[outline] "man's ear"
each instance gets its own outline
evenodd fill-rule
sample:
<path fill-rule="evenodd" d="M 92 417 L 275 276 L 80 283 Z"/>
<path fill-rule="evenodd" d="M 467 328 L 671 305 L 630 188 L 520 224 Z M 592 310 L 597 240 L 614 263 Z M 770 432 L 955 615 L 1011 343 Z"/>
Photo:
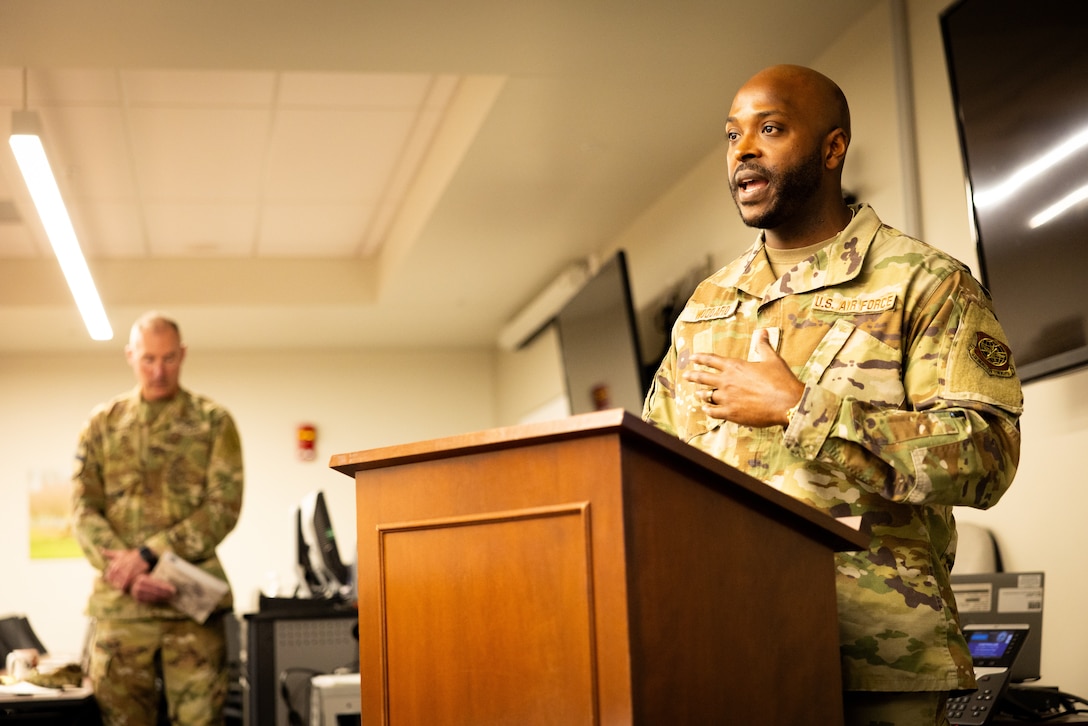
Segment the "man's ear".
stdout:
<path fill-rule="evenodd" d="M 845 131 L 841 128 L 835 128 L 829 133 L 825 139 L 825 166 L 829 169 L 840 169 L 843 165 L 846 153 L 849 143 L 849 139 Z"/>

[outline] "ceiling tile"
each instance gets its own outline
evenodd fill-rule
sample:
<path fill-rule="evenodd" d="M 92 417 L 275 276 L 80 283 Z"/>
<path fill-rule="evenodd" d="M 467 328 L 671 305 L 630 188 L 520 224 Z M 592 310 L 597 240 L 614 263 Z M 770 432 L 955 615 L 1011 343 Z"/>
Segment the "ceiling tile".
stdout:
<path fill-rule="evenodd" d="M 142 109 L 130 110 L 133 152 L 137 181 L 145 201 L 182 200 L 203 200 L 256 201 L 259 193 L 269 118 L 268 110 L 222 109 Z"/>
<path fill-rule="evenodd" d="M 71 198 L 119 200 L 135 200 L 136 192 L 127 142 L 123 114 L 119 108 L 88 106 L 50 108 L 41 111 L 44 137 L 54 170 L 63 193 Z"/>
<path fill-rule="evenodd" d="M 273 101 L 277 74 L 270 72 L 242 71 L 163 71 L 145 70 L 122 72 L 122 79 L 126 100 L 131 106 L 212 106 L 219 107 L 266 106 Z"/>
<path fill-rule="evenodd" d="M 271 200 L 345 201 L 356 200 L 373 201 L 379 199 L 407 141 L 416 114 L 414 110 L 396 111 L 326 111 L 285 109 L 278 112 L 271 147 L 266 195 Z"/>
<path fill-rule="evenodd" d="M 430 74 L 369 74 L 347 73 L 292 73 L 283 73 L 279 93 L 279 104 L 284 107 L 300 106 L 338 108 L 408 109 L 417 107 L 425 100 L 433 78 Z"/>
<path fill-rule="evenodd" d="M 35 258 L 40 256 L 38 248 L 27 227 L 21 224 L 0 220 L 0 257 L 9 258 Z"/>
<path fill-rule="evenodd" d="M 22 195 L 26 193 L 26 189 L 13 156 L 8 151 L 9 147 L 4 145 L 0 150 L 5 153 L 0 153 L 0 203 L 11 201 L 16 194 Z M 0 121 L 0 135 L 7 136 L 8 130 L 3 128 L 4 124 Z"/>
<path fill-rule="evenodd" d="M 444 117 L 444 110 L 436 109 L 424 109 L 417 117 L 398 161 L 397 167 L 387 180 L 388 188 L 386 192 L 387 198 L 399 199 L 404 193 L 413 180 L 424 156 L 431 145 Z"/>
<path fill-rule="evenodd" d="M 260 256 L 303 257 L 354 257 L 373 214 L 373 208 L 369 205 L 339 205 L 316 204 L 312 205 L 268 205 L 262 210 L 259 241 L 257 251 Z"/>
<path fill-rule="evenodd" d="M 203 256 L 214 257 L 246 257 L 251 255 L 254 242 L 254 232 L 257 215 L 256 204 L 156 204 L 145 204 L 149 243 L 152 256 L 158 258 Z"/>
<path fill-rule="evenodd" d="M 85 255 L 89 258 L 144 258 L 148 253 L 141 216 L 141 208 L 133 202 L 98 201 L 92 204 L 75 203 L 71 205 L 73 220 Z"/>

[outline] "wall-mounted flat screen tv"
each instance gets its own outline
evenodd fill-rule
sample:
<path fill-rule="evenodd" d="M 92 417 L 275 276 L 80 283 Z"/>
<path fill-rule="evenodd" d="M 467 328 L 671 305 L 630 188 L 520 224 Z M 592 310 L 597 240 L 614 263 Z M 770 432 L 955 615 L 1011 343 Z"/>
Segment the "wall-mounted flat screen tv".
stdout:
<path fill-rule="evenodd" d="M 636 415 L 640 415 L 645 392 L 635 314 L 631 297 L 625 255 L 620 250 L 599 268 L 596 273 L 559 313 L 554 321 L 557 327 L 571 413 L 576 414 L 611 408 L 623 408 Z"/>
<path fill-rule="evenodd" d="M 958 0 L 941 13 L 941 27 L 956 111 L 983 283 L 990 289 L 999 318 L 1007 334 L 1023 382 L 1070 371 L 1088 364 L 1088 5 L 1082 0 Z"/>

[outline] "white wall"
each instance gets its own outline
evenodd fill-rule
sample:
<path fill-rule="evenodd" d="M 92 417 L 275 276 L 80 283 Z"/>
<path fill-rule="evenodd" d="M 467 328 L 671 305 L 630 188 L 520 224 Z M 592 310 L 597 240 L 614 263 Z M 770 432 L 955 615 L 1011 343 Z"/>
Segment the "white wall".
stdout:
<path fill-rule="evenodd" d="M 544 420 L 557 418 L 567 415 L 569 411 L 557 333 L 553 327 L 548 327 L 523 349 L 512 352 L 501 352 L 498 357 L 496 384 L 498 404 L 498 420 L 500 425 L 507 425 L 534 420 Z"/>
<path fill-rule="evenodd" d="M 309 490 L 325 490 L 343 559 L 354 562 L 354 482 L 327 467 L 330 455 L 490 428 L 495 425 L 495 355 L 490 351 L 403 351 L 360 353 L 289 353 L 209 354 L 192 349 L 183 369 L 182 385 L 216 399 L 232 412 L 241 431 L 246 471 L 246 489 L 240 523 L 219 549 L 236 594 L 238 613 L 255 611 L 256 594 L 267 573 L 274 570 L 285 588 L 294 583 L 291 509 Z M 93 405 L 134 385 L 119 349 L 115 356 L 0 357 L 0 489 L 3 493 L 0 523 L 0 614 L 25 613 L 45 644 L 56 653 L 76 653 L 82 646 L 86 622 L 82 613 L 94 573 L 83 560 L 29 560 L 28 484 L 31 473 L 45 469 L 69 475 L 79 430 Z M 318 431 L 317 460 L 300 462 L 296 450 L 298 424 L 313 423 Z"/>

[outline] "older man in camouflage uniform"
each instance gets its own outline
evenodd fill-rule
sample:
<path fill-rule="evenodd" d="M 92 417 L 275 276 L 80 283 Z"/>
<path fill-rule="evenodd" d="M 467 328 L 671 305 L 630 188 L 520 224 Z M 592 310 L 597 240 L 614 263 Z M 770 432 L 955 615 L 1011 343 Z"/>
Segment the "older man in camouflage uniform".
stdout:
<path fill-rule="evenodd" d="M 744 223 L 763 230 L 750 250 L 700 284 L 675 324 L 671 346 L 648 394 L 644 415 L 649 421 L 733 466 L 836 517 L 858 516 L 871 544 L 867 551 L 837 554 L 835 563 L 847 724 L 943 724 L 947 692 L 975 687 L 971 659 L 962 635 L 949 579 L 957 545 L 952 506 L 990 507 L 1010 485 L 1018 462 L 1022 395 L 1009 350 L 986 293 L 960 262 L 887 226 L 865 205 L 846 206 L 841 194 L 841 171 L 851 133 L 846 100 L 834 82 L 808 68 L 778 65 L 755 75 L 736 95 L 727 124 L 730 184 Z"/>
<path fill-rule="evenodd" d="M 176 323 L 152 312 L 135 323 L 125 355 L 136 376 L 138 387 L 94 409 L 80 437 L 74 478 L 76 534 L 88 559 L 100 572 L 87 608 L 96 623 L 90 674 L 105 726 L 152 726 L 157 723 L 160 698 L 165 697 L 171 722 L 187 726 L 220 725 L 227 691 L 225 615 L 233 606 L 229 590 L 205 623 L 198 623 L 169 605 L 176 589 L 170 582 L 150 574 L 159 556 L 168 551 L 225 581 L 226 577 L 215 549 L 238 521 L 243 493 L 242 452 L 238 433 L 229 412 L 208 399 L 179 388 L 179 375 L 185 352 Z"/>

